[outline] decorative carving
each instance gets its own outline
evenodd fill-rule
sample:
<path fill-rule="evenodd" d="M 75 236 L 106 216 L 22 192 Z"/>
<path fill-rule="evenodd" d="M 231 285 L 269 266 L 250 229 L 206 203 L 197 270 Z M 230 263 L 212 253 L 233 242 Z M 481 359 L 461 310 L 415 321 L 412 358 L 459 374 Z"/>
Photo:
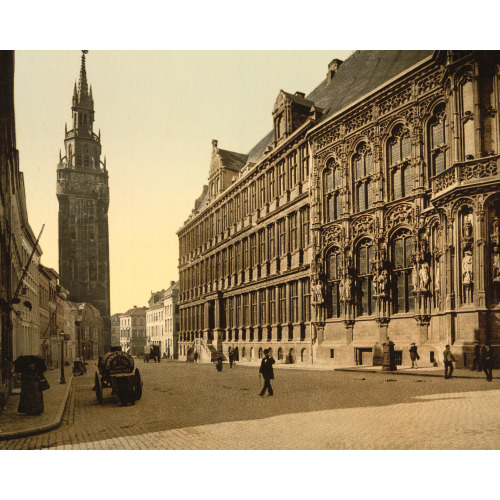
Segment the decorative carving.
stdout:
<path fill-rule="evenodd" d="M 419 280 L 420 290 L 426 291 L 429 290 L 430 277 L 429 272 L 429 265 L 427 262 L 423 262 L 420 266 L 419 275 Z"/>
<path fill-rule="evenodd" d="M 499 174 L 496 160 L 492 160 L 488 161 L 482 161 L 476 162 L 472 164 L 464 164 L 460 165 L 459 174 L 459 178 L 460 182 L 467 181 L 473 179 L 479 179 L 492 176 L 495 176 Z"/>
<path fill-rule="evenodd" d="M 434 191 L 440 191 L 445 189 L 456 183 L 455 172 L 455 168 L 453 167 L 444 171 L 439 174 L 434 179 Z"/>
<path fill-rule="evenodd" d="M 391 229 L 396 226 L 400 224 L 413 224 L 413 209 L 412 205 L 408 204 L 399 204 L 387 212 L 385 216 L 385 224 L 386 228 Z"/>
<path fill-rule="evenodd" d="M 462 281 L 464 285 L 469 285 L 473 283 L 473 259 L 471 250 L 466 250 L 463 257 L 462 262 Z"/>
<path fill-rule="evenodd" d="M 326 246 L 332 243 L 340 243 L 344 241 L 344 233 L 343 228 L 339 225 L 333 225 L 326 230 L 323 234 L 323 239 L 325 247 Z"/>
<path fill-rule="evenodd" d="M 323 284 L 321 280 L 318 279 L 313 282 L 312 289 L 312 294 L 313 304 L 320 305 L 324 303 L 323 290 Z"/>
<path fill-rule="evenodd" d="M 334 125 L 334 126 L 326 130 L 326 132 L 317 138 L 316 141 L 317 147 L 320 149 L 340 139 L 341 135 L 340 125 Z"/>
<path fill-rule="evenodd" d="M 417 87 L 417 95 L 421 95 L 440 86 L 443 78 L 444 73 L 442 70 L 431 74 L 418 81 L 416 85 Z"/>
<path fill-rule="evenodd" d="M 369 216 L 361 216 L 353 221 L 352 229 L 353 240 L 362 234 L 373 234 L 374 225 L 374 221 L 373 217 Z"/>
<path fill-rule="evenodd" d="M 382 101 L 379 105 L 379 112 L 381 116 L 388 113 L 394 109 L 399 107 L 403 105 L 411 100 L 412 94 L 411 88 L 412 87 L 408 86 L 397 93 Z"/>
<path fill-rule="evenodd" d="M 349 133 L 360 128 L 373 120 L 373 110 L 370 108 L 356 115 L 350 119 L 345 123 L 346 133 Z"/>
<path fill-rule="evenodd" d="M 491 258 L 491 262 L 492 280 L 495 282 L 500 282 L 500 251 L 498 246 L 493 247 L 493 252 Z"/>

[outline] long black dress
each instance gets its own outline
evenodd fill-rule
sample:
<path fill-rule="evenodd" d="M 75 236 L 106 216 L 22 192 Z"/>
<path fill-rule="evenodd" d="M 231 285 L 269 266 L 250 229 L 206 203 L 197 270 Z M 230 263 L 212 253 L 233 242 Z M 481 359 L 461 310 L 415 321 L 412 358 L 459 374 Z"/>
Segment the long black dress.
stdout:
<path fill-rule="evenodd" d="M 30 415 L 38 415 L 44 412 L 44 408 L 43 393 L 40 389 L 40 379 L 42 375 L 34 363 L 29 363 L 23 370 L 21 373 L 21 391 L 18 412 Z"/>

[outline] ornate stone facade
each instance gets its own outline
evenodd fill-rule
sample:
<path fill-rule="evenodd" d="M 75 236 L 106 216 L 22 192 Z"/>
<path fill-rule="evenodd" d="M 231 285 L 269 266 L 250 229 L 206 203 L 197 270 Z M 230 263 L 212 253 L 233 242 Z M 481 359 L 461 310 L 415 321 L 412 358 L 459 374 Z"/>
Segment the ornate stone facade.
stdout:
<path fill-rule="evenodd" d="M 409 346 L 415 341 L 424 363 L 440 362 L 445 343 L 450 343 L 460 364 L 470 365 L 473 340 L 500 345 L 500 177 L 498 173 L 500 130 L 498 119 L 500 76 L 500 59 L 495 52 L 469 51 L 360 51 L 341 64 L 309 95 L 280 93 L 273 112 L 274 131 L 253 149 L 233 183 L 214 197 L 201 202 L 179 232 L 180 243 L 181 359 L 199 348 L 206 361 L 230 345 L 238 348 L 240 359 L 257 360 L 262 347 L 271 346 L 283 361 L 323 362 L 338 366 L 381 364 L 383 344 L 389 338 L 395 343 L 398 364 L 409 362 Z"/>
<path fill-rule="evenodd" d="M 60 156 L 57 172 L 57 195 L 59 203 L 59 268 L 61 284 L 70 292 L 69 299 L 74 302 L 89 302 L 99 310 L 104 322 L 104 349 L 108 351 L 111 345 L 109 251 L 108 217 L 109 195 L 106 160 L 101 161 L 101 150 L 100 135 L 93 133 L 94 107 L 92 88 L 88 86 L 85 63 L 85 53 L 82 57 L 79 86 L 75 85 L 72 106 L 73 129 L 65 131 L 65 154 Z"/>

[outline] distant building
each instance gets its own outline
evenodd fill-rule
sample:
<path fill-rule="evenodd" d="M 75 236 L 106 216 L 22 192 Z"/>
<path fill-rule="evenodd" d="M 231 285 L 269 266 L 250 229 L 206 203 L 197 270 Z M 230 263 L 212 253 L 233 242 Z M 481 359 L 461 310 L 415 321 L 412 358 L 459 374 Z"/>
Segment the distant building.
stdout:
<path fill-rule="evenodd" d="M 100 135 L 93 132 L 94 114 L 94 102 L 92 92 L 92 87 L 88 85 L 85 64 L 85 55 L 82 55 L 79 85 L 75 85 L 72 103 L 72 130 L 66 130 L 64 139 L 65 155 L 61 154 L 57 168 L 57 196 L 59 203 L 59 270 L 62 284 L 69 292 L 69 300 L 76 302 L 86 302 L 92 304 L 99 310 L 104 323 L 104 348 L 108 351 L 111 344 L 110 315 L 110 283 L 108 217 L 109 195 L 106 161 L 101 161 L 101 148 Z"/>
<path fill-rule="evenodd" d="M 120 346 L 120 317 L 123 313 L 116 313 L 111 316 L 111 346 L 114 347 Z"/>
<path fill-rule="evenodd" d="M 97 308 L 89 303 L 75 303 L 78 310 L 78 314 L 76 319 L 77 329 L 78 356 L 86 360 L 95 359 L 105 354 L 104 335 L 104 322 Z"/>
<path fill-rule="evenodd" d="M 161 354 L 164 352 L 165 337 L 164 336 L 164 316 L 163 301 L 166 290 L 162 290 L 152 293 L 148 303 L 149 306 L 146 312 L 146 334 L 147 340 L 146 349 L 149 353 L 151 346 L 158 346 Z"/>
<path fill-rule="evenodd" d="M 128 352 L 132 355 L 144 354 L 147 342 L 146 331 L 146 314 L 147 308 L 134 306 L 132 309 L 130 309 L 120 316 L 120 345 L 122 346 L 122 350 Z"/>
<path fill-rule="evenodd" d="M 178 359 L 178 343 L 179 321 L 179 307 L 178 303 L 179 297 L 179 282 L 172 281 L 170 287 L 165 292 L 163 300 L 164 322 L 164 340 L 162 346 L 162 356 L 164 353 L 168 360 L 169 359 Z"/>

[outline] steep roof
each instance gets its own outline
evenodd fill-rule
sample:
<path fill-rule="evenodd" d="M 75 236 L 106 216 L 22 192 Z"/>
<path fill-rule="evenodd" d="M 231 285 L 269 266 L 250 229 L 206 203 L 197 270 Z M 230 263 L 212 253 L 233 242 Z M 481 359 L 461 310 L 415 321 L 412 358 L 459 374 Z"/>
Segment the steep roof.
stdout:
<path fill-rule="evenodd" d="M 138 316 L 145 315 L 146 313 L 147 307 L 143 306 L 144 307 L 138 307 L 132 308 L 126 311 L 123 315 L 124 316 Z"/>
<path fill-rule="evenodd" d="M 325 78 L 303 101 L 313 101 L 316 106 L 323 108 L 325 112 L 321 118 L 320 122 L 326 119 L 371 92 L 391 79 L 432 55 L 434 51 L 426 50 L 368 50 L 355 52 L 341 64 L 330 82 Z M 256 163 L 261 160 L 267 147 L 273 143 L 275 133 L 271 131 L 260 141 L 255 145 L 249 153 L 249 160 Z M 291 97 L 298 99 L 296 95 Z"/>
<path fill-rule="evenodd" d="M 223 166 L 239 172 L 243 167 L 246 163 L 248 159 L 248 155 L 222 149 L 218 149 L 218 153 L 222 160 Z"/>

